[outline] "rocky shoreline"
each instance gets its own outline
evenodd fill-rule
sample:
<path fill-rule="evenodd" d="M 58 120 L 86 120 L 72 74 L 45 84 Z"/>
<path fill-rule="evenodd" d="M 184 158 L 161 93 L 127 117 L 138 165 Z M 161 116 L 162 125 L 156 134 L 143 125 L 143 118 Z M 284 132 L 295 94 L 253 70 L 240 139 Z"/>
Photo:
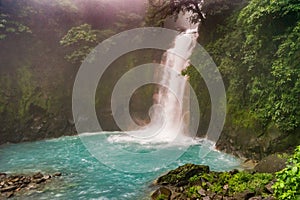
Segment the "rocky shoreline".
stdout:
<path fill-rule="evenodd" d="M 5 173 L 0 173 L 0 189 L 1 195 L 0 193 L 0 198 L 9 198 L 13 197 L 17 194 L 21 194 L 23 192 L 27 192 L 32 190 L 36 190 L 43 187 L 44 186 L 53 179 L 61 176 L 62 174 L 61 172 L 57 172 L 53 174 L 49 174 L 45 175 L 40 172 L 37 173 L 32 175 L 9 175 Z"/>
<path fill-rule="evenodd" d="M 241 171 L 235 170 L 228 172 L 218 172 L 210 171 L 209 167 L 202 165 L 186 164 L 179 167 L 158 178 L 154 184 L 157 189 L 152 193 L 151 198 L 153 200 L 198 200 L 199 199 L 208 200 L 270 200 L 274 199 L 272 186 L 274 183 L 274 174 L 270 173 L 260 173 L 253 171 Z"/>

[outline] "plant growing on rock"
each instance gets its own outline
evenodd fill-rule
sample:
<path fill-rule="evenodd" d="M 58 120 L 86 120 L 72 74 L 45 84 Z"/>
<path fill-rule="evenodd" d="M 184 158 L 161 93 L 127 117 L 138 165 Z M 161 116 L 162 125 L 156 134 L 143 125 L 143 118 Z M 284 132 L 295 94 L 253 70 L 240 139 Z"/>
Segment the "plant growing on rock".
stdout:
<path fill-rule="evenodd" d="M 277 181 L 273 186 L 275 196 L 280 200 L 287 199 L 291 199 L 289 200 L 296 199 L 300 199 L 300 146 L 299 146 L 295 149 L 295 153 L 289 158 L 287 163 L 287 167 L 281 171 L 276 173 L 276 177 Z"/>

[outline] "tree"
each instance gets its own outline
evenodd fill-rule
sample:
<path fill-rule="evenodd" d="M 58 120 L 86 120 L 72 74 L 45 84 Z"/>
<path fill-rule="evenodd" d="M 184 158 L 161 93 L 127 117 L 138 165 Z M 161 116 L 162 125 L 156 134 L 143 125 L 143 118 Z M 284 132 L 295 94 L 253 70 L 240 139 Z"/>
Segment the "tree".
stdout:
<path fill-rule="evenodd" d="M 149 0 L 149 5 L 150 5 L 148 13 L 148 17 L 150 22 L 155 22 L 155 21 L 159 22 L 158 26 L 163 24 L 162 20 L 168 18 L 166 17 L 173 16 L 176 20 L 179 13 L 184 12 L 182 13 L 191 12 L 190 21 L 193 23 L 199 23 L 203 24 L 208 17 L 211 16 L 218 15 L 226 13 L 230 11 L 241 4 L 245 0 Z"/>
<path fill-rule="evenodd" d="M 82 25 L 75 27 L 71 28 L 67 33 L 61 40 L 60 43 L 62 46 L 71 48 L 73 50 L 71 53 L 67 54 L 65 58 L 69 61 L 73 63 L 82 62 L 85 58 L 100 41 L 107 38 L 115 33 L 115 32 L 109 29 L 105 29 L 101 31 L 92 29 L 92 26 L 88 24 L 82 24 Z"/>
<path fill-rule="evenodd" d="M 23 17 L 20 15 L 23 15 L 19 13 L 15 15 L 11 13 L 18 13 L 14 10 L 17 8 L 9 8 L 9 6 L 4 4 L 2 4 L 4 3 L 0 0 L 0 41 L 6 38 L 10 35 L 14 35 L 22 33 L 32 33 L 31 29 L 28 26 L 23 23 L 21 23 Z M 20 11 L 22 11 L 22 13 L 26 13 L 27 12 L 25 9 Z M 17 2 L 16 5 L 21 7 L 19 2 Z"/>
<path fill-rule="evenodd" d="M 224 25 L 218 27 L 218 37 L 208 42 L 207 49 L 217 64 L 227 83 L 227 96 L 229 100 L 229 112 L 233 115 L 239 125 L 246 119 L 250 119 L 249 114 L 259 121 L 265 129 L 274 126 L 284 132 L 294 132 L 299 128 L 300 122 L 300 105 L 299 101 L 300 91 L 299 65 L 300 39 L 300 6 L 299 2 L 291 0 L 286 1 L 252 0 L 246 7 L 239 12 L 234 14 Z M 249 123 L 244 126 L 250 127 Z"/>

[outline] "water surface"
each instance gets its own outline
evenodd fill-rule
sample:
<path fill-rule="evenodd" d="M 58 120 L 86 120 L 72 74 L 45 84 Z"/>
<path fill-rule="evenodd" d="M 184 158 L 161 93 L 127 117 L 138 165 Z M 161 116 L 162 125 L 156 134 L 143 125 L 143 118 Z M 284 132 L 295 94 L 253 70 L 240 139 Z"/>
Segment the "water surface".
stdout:
<path fill-rule="evenodd" d="M 93 157 L 83 144 L 79 136 L 71 136 L 55 139 L 35 142 L 16 144 L 8 144 L 0 146 L 0 171 L 10 173 L 33 173 L 39 171 L 43 173 L 53 173 L 59 170 L 64 175 L 48 184 L 43 190 L 22 196 L 22 199 L 128 199 L 132 200 L 137 199 L 148 199 L 152 189 L 150 185 L 158 176 L 168 171 L 186 163 L 204 164 L 210 166 L 211 170 L 221 171 L 228 170 L 238 167 L 239 161 L 232 156 L 216 151 L 211 151 L 211 147 L 205 143 L 195 143 L 188 148 L 182 156 L 170 164 L 161 168 L 154 167 L 151 173 L 128 173 L 114 169 L 103 164 Z M 115 162 L 122 162 L 128 165 L 134 166 L 133 169 L 142 169 L 146 167 L 150 168 L 155 165 L 160 158 L 149 160 L 142 160 L 141 156 L 138 163 L 132 158 L 126 159 L 127 154 L 118 152 L 110 152 L 109 156 Z M 162 148 L 162 144 L 153 144 L 143 145 L 138 143 L 126 142 L 117 144 L 127 151 L 142 152 L 146 153 L 150 151 L 154 151 L 158 148 Z M 106 151 L 111 148 L 112 144 L 110 140 L 112 133 L 106 133 L 104 134 L 90 135 L 84 136 L 93 141 L 101 142 L 101 149 Z M 177 150 L 178 146 L 164 146 L 165 150 L 171 155 L 173 150 Z"/>

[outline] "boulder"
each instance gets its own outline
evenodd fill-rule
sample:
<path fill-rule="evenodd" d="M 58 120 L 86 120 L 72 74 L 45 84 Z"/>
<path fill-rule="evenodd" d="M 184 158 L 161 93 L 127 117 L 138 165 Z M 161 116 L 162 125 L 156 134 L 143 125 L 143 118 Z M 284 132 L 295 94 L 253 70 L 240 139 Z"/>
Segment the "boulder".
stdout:
<path fill-rule="evenodd" d="M 272 187 L 274 183 L 273 181 L 271 182 L 265 186 L 265 190 L 270 194 L 273 194 L 274 192 L 274 191 Z"/>
<path fill-rule="evenodd" d="M 50 179 L 51 177 L 51 175 L 45 175 L 43 178 L 46 180 Z"/>
<path fill-rule="evenodd" d="M 62 175 L 62 173 L 60 172 L 56 172 L 52 175 L 55 177 L 56 176 L 57 177 Z"/>
<path fill-rule="evenodd" d="M 40 172 L 39 172 L 33 175 L 34 180 L 35 179 L 41 179 L 43 176 L 44 175 Z"/>
<path fill-rule="evenodd" d="M 171 190 L 165 187 L 161 187 L 155 191 L 151 196 L 152 200 L 157 200 L 158 198 L 162 198 L 168 200 L 169 200 L 172 194 Z"/>
<path fill-rule="evenodd" d="M 182 166 L 181 166 L 174 170 L 172 170 L 168 173 L 158 178 L 157 183 L 163 185 L 175 185 L 178 187 L 186 185 L 188 183 L 189 179 L 195 175 L 201 175 L 199 174 L 209 173 L 209 171 L 210 171 L 208 166 L 191 164 L 186 164 Z"/>
<path fill-rule="evenodd" d="M 38 179 L 37 178 L 34 182 L 37 184 L 39 184 L 46 181 L 46 179 L 42 178 Z"/>
<path fill-rule="evenodd" d="M 280 171 L 286 167 L 286 158 L 284 158 L 281 156 L 277 154 L 273 154 L 271 155 L 266 157 L 261 160 L 254 168 L 255 171 L 261 173 L 274 173 Z"/>
<path fill-rule="evenodd" d="M 206 196 L 206 191 L 205 190 L 201 188 L 202 189 L 198 190 L 198 193 L 202 196 Z"/>

